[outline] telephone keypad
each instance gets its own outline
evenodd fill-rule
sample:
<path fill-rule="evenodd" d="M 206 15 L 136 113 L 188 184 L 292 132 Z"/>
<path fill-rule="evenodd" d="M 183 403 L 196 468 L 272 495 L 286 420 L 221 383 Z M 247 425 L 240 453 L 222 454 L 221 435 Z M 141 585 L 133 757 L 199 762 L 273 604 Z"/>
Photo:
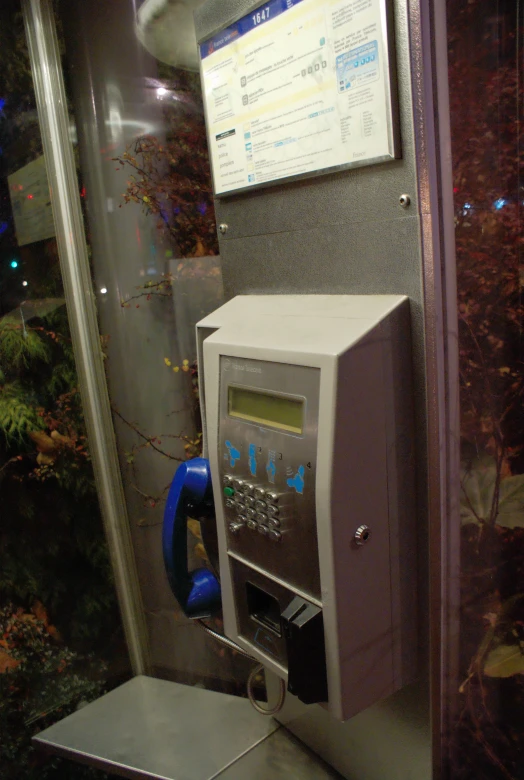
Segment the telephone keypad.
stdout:
<path fill-rule="evenodd" d="M 222 477 L 225 497 L 225 507 L 234 513 L 234 517 L 229 523 L 230 532 L 237 534 L 244 525 L 251 531 L 257 531 L 271 541 L 279 541 L 283 538 L 279 529 L 281 524 L 279 503 L 280 497 L 277 493 L 271 490 L 267 490 L 260 486 L 256 486 L 249 482 L 227 474 Z"/>

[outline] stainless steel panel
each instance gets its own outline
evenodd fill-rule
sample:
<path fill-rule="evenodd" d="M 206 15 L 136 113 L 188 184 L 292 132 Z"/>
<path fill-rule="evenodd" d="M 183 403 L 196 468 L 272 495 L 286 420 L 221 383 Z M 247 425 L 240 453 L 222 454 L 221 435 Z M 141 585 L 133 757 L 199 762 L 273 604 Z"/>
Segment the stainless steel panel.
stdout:
<path fill-rule="evenodd" d="M 252 708 L 248 700 L 147 677 L 138 676 L 39 734 L 33 741 L 41 747 L 74 760 L 101 768 L 124 777 L 141 778 L 163 778 L 167 780 L 210 780 L 277 729 L 278 725 L 274 720 L 259 714 Z"/>
<path fill-rule="evenodd" d="M 402 146 L 402 159 L 376 166 L 337 173 L 319 178 L 272 187 L 266 190 L 216 200 L 217 222 L 228 224 L 227 234 L 219 236 L 222 255 L 230 239 L 248 235 L 256 235 L 291 230 L 300 230 L 305 227 L 369 221 L 376 224 L 392 220 L 400 222 L 416 213 L 419 207 L 416 168 L 413 144 L 409 48 L 406 42 L 407 33 L 406 4 L 395 1 L 394 16 L 395 37 L 399 43 L 394 54 L 397 60 L 399 110 Z M 198 39 L 208 37 L 214 30 L 249 11 L 255 5 L 247 0 L 220 0 L 220 2 L 206 2 L 195 11 L 195 25 Z M 399 195 L 408 192 L 412 200 L 409 208 L 403 209 L 399 204 Z"/>
<path fill-rule="evenodd" d="M 220 391 L 219 458 L 222 482 L 225 475 L 252 485 L 261 495 L 255 502 L 257 528 L 250 529 L 243 519 L 241 527 L 233 531 L 231 524 L 238 522 L 238 518 L 247 518 L 243 487 L 236 491 L 235 497 L 241 496 L 241 500 L 228 507 L 224 499 L 228 550 L 280 579 L 284 583 L 320 600 L 320 577 L 318 557 L 315 504 L 315 491 L 320 370 L 309 367 L 223 356 L 220 363 Z M 231 385 L 277 392 L 304 399 L 304 426 L 302 435 L 228 416 L 228 389 Z M 277 495 L 281 540 L 276 541 L 271 533 L 260 534 L 269 526 L 269 507 L 277 505 L 267 495 L 273 491 Z"/>
<path fill-rule="evenodd" d="M 239 760 L 219 775 L 219 780 L 340 780 L 342 776 L 308 749 L 304 745 L 285 729 L 281 728 L 246 754 Z"/>
<path fill-rule="evenodd" d="M 287 654 L 285 638 L 253 617 L 250 613 L 247 596 L 246 584 L 251 584 L 258 587 L 278 602 L 280 615 L 293 599 L 294 593 L 237 560 L 230 559 L 237 615 L 239 634 L 253 645 L 259 652 L 263 652 L 287 670 Z"/>
<path fill-rule="evenodd" d="M 387 699 L 363 711 L 347 722 L 340 722 L 334 719 L 319 705 L 305 706 L 288 693 L 285 713 L 279 715 L 279 720 L 310 748 L 324 757 L 348 780 L 436 780 L 431 771 L 430 727 L 425 693 L 421 685 L 412 685 L 403 688 Z M 271 688 L 276 686 L 273 678 Z"/>
<path fill-rule="evenodd" d="M 229 226 L 220 240 L 226 298 L 241 294 L 284 293 L 402 293 L 410 296 L 417 435 L 416 465 L 418 489 L 418 540 L 420 561 L 427 561 L 427 485 L 425 296 L 435 295 L 435 278 L 430 274 L 431 257 L 424 272 L 421 244 L 421 213 L 434 220 L 439 205 L 428 200 L 427 175 L 416 156 L 414 114 L 418 117 L 417 142 L 426 154 L 433 154 L 433 137 L 426 137 L 426 122 L 432 123 L 431 111 L 424 117 L 424 97 L 431 94 L 431 74 L 426 72 L 420 49 L 420 3 L 395 0 L 394 6 L 402 159 L 384 164 L 217 200 L 217 220 Z M 423 671 L 421 683 L 405 697 L 402 691 L 348 722 L 342 729 L 320 707 L 309 708 L 309 712 L 321 713 L 310 720 L 311 729 L 293 721 L 289 727 L 329 760 L 337 760 L 346 777 L 379 780 L 385 777 L 430 778 L 431 772 L 427 671 Z M 251 9 L 249 0 L 208 0 L 195 13 L 197 37 L 203 38 Z M 424 652 L 428 640 L 427 573 L 423 564 L 418 588 L 422 628 L 421 643 Z M 406 210 L 399 207 L 399 195 L 409 193 L 412 203 Z M 431 354 L 437 351 L 434 334 L 428 341 Z M 431 451 L 438 457 L 439 445 L 434 438 Z M 412 59 L 413 40 L 418 51 L 417 59 Z M 425 39 L 430 57 L 430 32 Z M 429 322 L 437 317 L 433 306 Z M 402 708 L 392 706 L 398 700 Z"/>

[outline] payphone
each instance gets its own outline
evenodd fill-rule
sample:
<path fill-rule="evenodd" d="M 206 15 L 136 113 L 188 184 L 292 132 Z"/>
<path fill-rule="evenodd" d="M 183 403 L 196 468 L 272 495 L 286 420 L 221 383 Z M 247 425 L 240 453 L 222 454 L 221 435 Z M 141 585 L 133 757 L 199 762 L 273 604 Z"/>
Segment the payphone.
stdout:
<path fill-rule="evenodd" d="M 337 719 L 348 718 L 412 680 L 416 669 L 416 572 L 413 437 L 409 300 L 395 295 L 247 295 L 234 298 L 196 325 L 205 457 L 182 464 L 173 481 L 164 518 L 164 558 L 172 589 L 188 617 L 208 616 L 221 604 L 226 636 L 286 682 L 288 690 L 305 703 L 322 703 Z M 217 574 L 205 569 L 188 572 L 186 517 L 216 518 Z"/>

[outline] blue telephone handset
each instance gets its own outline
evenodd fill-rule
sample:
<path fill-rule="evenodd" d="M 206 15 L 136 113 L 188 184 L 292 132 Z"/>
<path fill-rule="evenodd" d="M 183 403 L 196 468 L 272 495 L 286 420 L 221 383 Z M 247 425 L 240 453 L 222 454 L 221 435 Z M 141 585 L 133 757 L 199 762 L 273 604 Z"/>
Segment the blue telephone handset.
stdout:
<path fill-rule="evenodd" d="M 187 515 L 198 518 L 214 516 L 214 510 L 209 461 L 203 458 L 196 458 L 179 465 L 172 482 L 165 507 L 163 526 L 163 554 L 166 571 L 171 588 L 185 615 L 189 618 L 199 618 L 208 617 L 221 607 L 221 590 L 217 577 L 209 569 L 202 567 L 190 572 L 188 568 L 187 543 Z"/>

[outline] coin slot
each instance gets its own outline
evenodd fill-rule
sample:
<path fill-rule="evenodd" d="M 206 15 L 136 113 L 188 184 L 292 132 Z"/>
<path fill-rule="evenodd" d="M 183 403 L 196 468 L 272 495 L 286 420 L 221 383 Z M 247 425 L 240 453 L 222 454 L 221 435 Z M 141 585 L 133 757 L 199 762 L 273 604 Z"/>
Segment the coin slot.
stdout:
<path fill-rule="evenodd" d="M 278 601 L 272 596 L 263 590 L 249 582 L 245 582 L 248 610 L 250 617 L 256 622 L 260 624 L 277 636 L 281 637 L 280 608 Z"/>

